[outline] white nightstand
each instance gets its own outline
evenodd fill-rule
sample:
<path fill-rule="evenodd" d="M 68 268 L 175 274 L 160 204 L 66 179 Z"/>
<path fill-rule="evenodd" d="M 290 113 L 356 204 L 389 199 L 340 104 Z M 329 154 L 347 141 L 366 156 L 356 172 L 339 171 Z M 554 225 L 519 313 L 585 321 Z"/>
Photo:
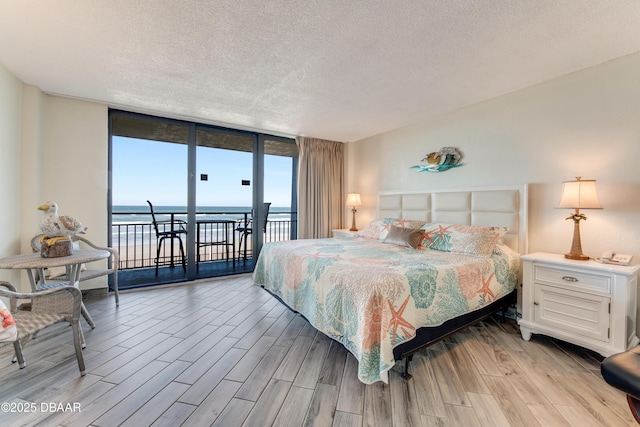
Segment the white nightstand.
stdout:
<path fill-rule="evenodd" d="M 532 333 L 545 334 L 592 350 L 604 356 L 624 351 L 638 344 L 636 332 L 637 282 L 639 266 L 620 266 L 600 263 L 592 260 L 586 261 L 577 261 L 566 259 L 562 255 L 543 253 L 533 253 L 521 257 L 523 269 L 522 318 L 519 323 L 523 339 L 529 340 Z"/>
<path fill-rule="evenodd" d="M 359 231 L 351 231 L 348 229 L 334 229 L 333 231 L 332 229 L 333 236 L 334 238 L 349 239 L 353 238 L 357 235 Z"/>

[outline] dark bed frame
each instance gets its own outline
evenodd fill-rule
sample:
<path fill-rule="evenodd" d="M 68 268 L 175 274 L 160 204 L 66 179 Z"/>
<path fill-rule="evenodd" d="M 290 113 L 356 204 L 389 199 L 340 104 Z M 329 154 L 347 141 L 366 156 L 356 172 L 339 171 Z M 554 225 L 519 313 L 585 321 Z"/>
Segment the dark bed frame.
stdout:
<path fill-rule="evenodd" d="M 476 323 L 486 319 L 492 315 L 501 312 L 501 321 L 504 322 L 506 314 L 510 306 L 516 303 L 517 290 L 513 290 L 512 292 L 498 299 L 490 304 L 472 312 L 467 313 L 449 320 L 438 326 L 432 327 L 423 327 L 418 329 L 414 338 L 395 347 L 393 351 L 395 360 L 398 361 L 404 360 L 404 366 L 402 376 L 405 380 L 409 380 L 412 376 L 409 372 L 409 366 L 415 353 L 450 336 L 463 329 Z"/>
<path fill-rule="evenodd" d="M 413 378 L 409 371 L 409 366 L 414 354 L 429 346 L 438 342 L 469 326 L 486 319 L 492 315 L 501 312 L 501 321 L 504 322 L 505 316 L 510 306 L 516 303 L 517 292 L 514 288 L 512 292 L 481 308 L 472 312 L 469 312 L 449 320 L 438 326 L 432 327 L 423 327 L 418 329 L 414 338 L 395 347 L 393 353 L 396 361 L 404 360 L 404 367 L 401 376 L 406 380 Z M 293 312 L 300 315 L 308 321 L 304 315 L 294 310 L 277 296 L 262 286 L 261 287 L 267 292 L 279 301 L 286 307 Z"/>

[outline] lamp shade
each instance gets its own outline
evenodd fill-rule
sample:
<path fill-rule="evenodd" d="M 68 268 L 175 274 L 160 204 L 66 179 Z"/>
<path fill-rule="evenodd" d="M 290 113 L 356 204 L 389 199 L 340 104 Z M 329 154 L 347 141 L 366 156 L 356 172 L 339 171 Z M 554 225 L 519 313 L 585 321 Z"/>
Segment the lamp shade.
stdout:
<path fill-rule="evenodd" d="M 360 194 L 358 193 L 348 193 L 346 202 L 346 206 L 348 206 L 357 207 L 362 206 Z"/>
<path fill-rule="evenodd" d="M 599 201 L 594 180 L 582 180 L 577 176 L 575 181 L 569 181 L 563 182 L 563 187 L 561 197 L 558 208 L 581 209 L 603 209 Z"/>

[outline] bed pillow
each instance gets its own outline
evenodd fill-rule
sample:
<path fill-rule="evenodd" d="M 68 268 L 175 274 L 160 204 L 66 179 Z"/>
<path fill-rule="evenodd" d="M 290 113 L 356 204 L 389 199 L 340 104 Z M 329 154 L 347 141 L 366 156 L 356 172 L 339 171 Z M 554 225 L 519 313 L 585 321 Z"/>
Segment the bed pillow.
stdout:
<path fill-rule="evenodd" d="M 413 220 L 407 220 L 395 218 L 385 218 L 383 219 L 373 221 L 366 226 L 358 235 L 365 238 L 370 239 L 382 240 L 386 238 L 389 231 L 392 226 L 404 228 L 419 229 L 425 224 L 425 221 Z"/>
<path fill-rule="evenodd" d="M 402 246 L 414 248 L 418 248 L 423 237 L 424 231 L 420 229 L 410 228 L 405 228 L 392 225 L 387 235 L 382 242 L 385 243 L 394 244 Z"/>
<path fill-rule="evenodd" d="M 507 231 L 507 227 L 492 227 L 452 224 L 432 223 L 423 227 L 424 231 L 421 246 L 437 250 L 480 257 L 490 257 L 497 244 Z"/>

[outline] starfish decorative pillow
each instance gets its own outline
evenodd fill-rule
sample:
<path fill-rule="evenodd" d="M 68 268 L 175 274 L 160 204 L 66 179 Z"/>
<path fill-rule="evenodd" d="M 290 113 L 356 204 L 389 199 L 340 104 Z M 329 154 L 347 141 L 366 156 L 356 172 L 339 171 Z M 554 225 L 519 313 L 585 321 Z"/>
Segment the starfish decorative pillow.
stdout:
<path fill-rule="evenodd" d="M 16 340 L 17 336 L 17 329 L 13 318 L 10 312 L 6 307 L 4 303 L 0 299 L 0 318 L 1 322 L 0 327 L 0 342 L 12 342 Z"/>

